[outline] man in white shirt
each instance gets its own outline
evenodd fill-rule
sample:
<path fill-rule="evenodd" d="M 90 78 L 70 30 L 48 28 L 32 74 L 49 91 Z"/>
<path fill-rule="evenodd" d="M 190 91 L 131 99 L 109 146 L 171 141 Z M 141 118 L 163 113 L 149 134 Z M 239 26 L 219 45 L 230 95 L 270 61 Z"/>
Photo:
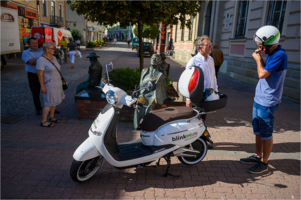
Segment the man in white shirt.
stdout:
<path fill-rule="evenodd" d="M 216 81 L 215 67 L 213 58 L 209 55 L 211 52 L 212 44 L 210 41 L 208 36 L 204 35 L 202 36 L 197 38 L 194 43 L 198 51 L 198 52 L 195 56 L 190 59 L 186 66 L 186 67 L 195 66 L 199 67 L 202 69 L 204 76 L 204 90 L 207 88 L 212 88 L 216 91 L 218 92 L 217 79 Z M 192 104 L 190 99 L 186 99 L 186 106 L 188 107 L 192 107 Z M 206 119 L 206 115 L 200 115 L 204 122 Z M 213 148 L 212 146 L 208 146 L 208 148 Z"/>
<path fill-rule="evenodd" d="M 79 50 L 80 48 L 80 43 L 81 43 L 79 39 L 76 41 L 77 47 Z"/>

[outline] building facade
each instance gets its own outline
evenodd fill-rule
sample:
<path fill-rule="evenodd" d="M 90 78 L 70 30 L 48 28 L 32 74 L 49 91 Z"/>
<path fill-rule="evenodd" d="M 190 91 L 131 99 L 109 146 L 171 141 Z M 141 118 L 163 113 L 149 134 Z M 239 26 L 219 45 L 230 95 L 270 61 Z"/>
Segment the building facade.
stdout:
<path fill-rule="evenodd" d="M 255 32 L 262 26 L 270 24 L 275 26 L 279 29 L 281 36 L 279 44 L 284 48 L 288 56 L 288 67 L 284 85 L 283 98 L 288 99 L 295 102 L 300 103 L 300 1 L 286 1 L 281 1 L 226 1 L 224 5 L 223 14 L 224 15 L 223 26 L 221 30 L 221 41 L 220 48 L 224 53 L 226 61 L 221 68 L 221 74 L 252 86 L 256 86 L 258 79 L 257 67 L 256 63 L 252 57 L 252 54 L 257 47 L 253 39 Z"/>
<path fill-rule="evenodd" d="M 105 26 L 101 25 L 100 26 L 98 22 L 93 22 L 87 21 L 87 41 L 89 41 L 102 40 L 105 36 L 105 30 L 106 30 Z"/>
<path fill-rule="evenodd" d="M 106 31 L 108 31 L 107 32 L 106 36 L 110 38 L 116 38 L 118 42 L 119 41 L 126 41 L 126 38 L 133 38 L 133 33 L 132 28 L 134 27 L 130 26 L 125 27 L 127 28 L 122 28 L 120 27 L 120 23 L 118 23 L 112 26 L 109 26 Z"/>
<path fill-rule="evenodd" d="M 101 25 L 100 25 L 96 22 L 91 22 L 85 19 L 83 15 L 79 15 L 75 12 L 77 11 L 72 11 L 68 5 L 67 8 L 67 26 L 70 30 L 75 29 L 79 30 L 78 31 L 81 36 L 81 44 L 83 45 L 87 45 L 87 43 L 91 41 L 100 40 L 104 37 L 105 37 L 105 26 Z"/>
<path fill-rule="evenodd" d="M 219 43 L 220 49 L 223 51 L 225 60 L 220 69 L 219 74 L 236 80 L 251 86 L 256 86 L 259 80 L 257 70 L 256 61 L 252 58 L 252 54 L 257 47 L 253 39 L 255 32 L 261 27 L 265 25 L 274 25 L 280 30 L 281 36 L 279 44 L 284 48 L 288 56 L 288 66 L 286 78 L 284 84 L 283 98 L 284 98 L 300 104 L 300 1 L 273 0 L 265 1 L 249 0 L 251 1 L 237 1 L 229 0 L 227 1 L 206 1 L 203 5 L 202 10 L 194 20 L 192 31 L 192 39 L 189 38 L 189 31 L 186 27 L 184 30 L 179 29 L 179 25 L 173 25 L 173 30 L 175 53 L 175 59 L 185 63 L 187 63 L 191 56 L 195 51 L 195 47 L 192 42 L 199 36 L 204 35 L 208 35 L 212 43 Z"/>
<path fill-rule="evenodd" d="M 39 8 L 40 24 L 41 26 L 54 27 L 66 29 L 67 27 L 67 5 L 66 1 L 62 0 L 40 0 L 39 3 Z"/>

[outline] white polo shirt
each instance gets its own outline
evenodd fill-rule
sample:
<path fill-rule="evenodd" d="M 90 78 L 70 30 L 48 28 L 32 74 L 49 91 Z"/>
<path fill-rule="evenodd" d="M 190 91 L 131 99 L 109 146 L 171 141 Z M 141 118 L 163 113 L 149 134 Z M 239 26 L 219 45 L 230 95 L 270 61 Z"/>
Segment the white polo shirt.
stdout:
<path fill-rule="evenodd" d="M 188 62 L 186 66 L 186 68 L 192 66 L 196 66 L 201 68 L 203 72 L 204 76 L 204 90 L 207 88 L 212 88 L 216 91 L 218 92 L 218 88 L 215 71 L 215 67 L 213 58 L 209 55 L 208 56 L 206 60 L 205 61 L 205 57 L 199 53 L 198 54 L 191 58 Z"/>

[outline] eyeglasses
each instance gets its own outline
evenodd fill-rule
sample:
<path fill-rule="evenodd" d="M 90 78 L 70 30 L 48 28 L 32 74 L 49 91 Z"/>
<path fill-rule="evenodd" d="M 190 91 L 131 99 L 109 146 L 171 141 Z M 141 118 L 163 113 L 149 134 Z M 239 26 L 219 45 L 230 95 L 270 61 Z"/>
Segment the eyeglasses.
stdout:
<path fill-rule="evenodd" d="M 50 49 L 54 50 L 56 48 L 47 48 Z"/>
<path fill-rule="evenodd" d="M 212 43 L 208 43 L 210 44 L 204 44 L 201 46 L 212 47 Z"/>

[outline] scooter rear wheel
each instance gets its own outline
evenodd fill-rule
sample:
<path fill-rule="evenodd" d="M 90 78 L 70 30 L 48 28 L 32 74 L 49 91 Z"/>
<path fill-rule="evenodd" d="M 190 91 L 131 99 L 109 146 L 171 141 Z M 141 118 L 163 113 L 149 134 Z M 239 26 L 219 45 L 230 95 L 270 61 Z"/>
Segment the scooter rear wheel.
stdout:
<path fill-rule="evenodd" d="M 191 144 L 194 150 L 196 150 L 200 151 L 200 154 L 199 154 L 194 157 L 187 157 L 179 156 L 178 158 L 180 162 L 186 165 L 194 165 L 198 163 L 203 160 L 207 153 L 208 148 L 207 147 L 207 143 L 201 138 L 197 138 L 199 139 L 195 141 Z M 190 145 L 189 145 L 185 147 L 188 148 L 190 148 Z M 187 154 L 189 154 L 188 152 Z"/>
<path fill-rule="evenodd" d="M 85 181 L 89 179 L 97 172 L 101 165 L 103 161 L 103 157 L 101 156 L 100 156 L 84 161 L 78 161 L 74 160 L 71 166 L 70 171 L 70 176 L 74 182 L 80 182 Z"/>

